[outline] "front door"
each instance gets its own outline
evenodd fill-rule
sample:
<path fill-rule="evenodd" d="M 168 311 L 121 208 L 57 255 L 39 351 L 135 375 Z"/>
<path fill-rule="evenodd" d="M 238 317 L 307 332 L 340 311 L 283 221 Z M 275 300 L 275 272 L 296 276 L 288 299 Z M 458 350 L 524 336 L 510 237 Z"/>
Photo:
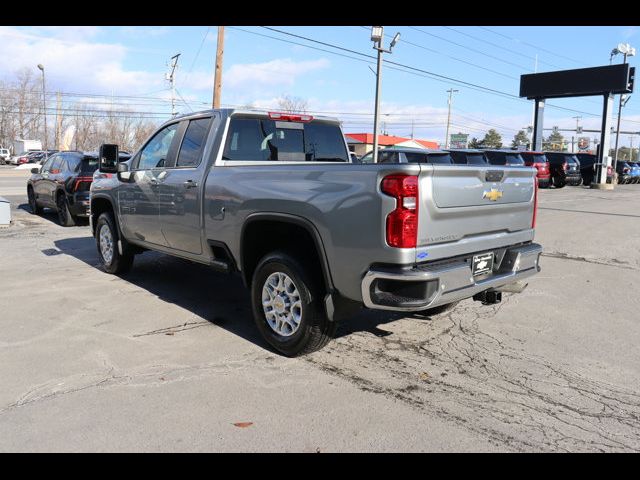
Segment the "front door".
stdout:
<path fill-rule="evenodd" d="M 178 122 L 167 126 L 154 135 L 132 161 L 131 165 L 132 169 L 129 181 L 121 183 L 118 190 L 118 200 L 123 229 L 126 237 L 158 245 L 167 246 L 167 243 L 162 234 L 159 221 L 159 191 L 166 164 L 172 161 L 172 155 L 176 155 L 174 145 L 178 126 Z"/>
<path fill-rule="evenodd" d="M 201 198 L 207 161 L 203 156 L 211 123 L 211 117 L 202 117 L 183 122 L 180 129 L 181 142 L 173 163 L 167 165 L 160 183 L 159 206 L 160 223 L 163 235 L 167 242 L 169 247 L 197 255 L 202 253 L 201 216 Z"/>

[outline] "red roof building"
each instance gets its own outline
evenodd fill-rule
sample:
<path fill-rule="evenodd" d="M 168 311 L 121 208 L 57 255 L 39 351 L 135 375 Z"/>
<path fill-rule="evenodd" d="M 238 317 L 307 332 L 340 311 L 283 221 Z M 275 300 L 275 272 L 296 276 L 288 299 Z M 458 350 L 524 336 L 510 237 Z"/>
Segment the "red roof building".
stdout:
<path fill-rule="evenodd" d="M 378 142 L 380 147 L 392 146 L 397 145 L 418 148 L 435 149 L 439 149 L 439 145 L 436 141 L 421 140 L 389 135 L 378 135 Z M 347 133 L 345 135 L 349 149 L 357 155 L 361 156 L 372 150 L 374 139 L 373 134 L 365 133 Z"/>

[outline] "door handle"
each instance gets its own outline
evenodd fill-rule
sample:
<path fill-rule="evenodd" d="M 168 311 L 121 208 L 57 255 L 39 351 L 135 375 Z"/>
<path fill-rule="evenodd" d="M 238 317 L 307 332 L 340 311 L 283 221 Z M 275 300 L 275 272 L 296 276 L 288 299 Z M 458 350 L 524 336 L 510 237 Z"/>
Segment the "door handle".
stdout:
<path fill-rule="evenodd" d="M 185 188 L 189 189 L 190 188 L 195 188 L 198 186 L 197 182 L 195 182 L 192 180 L 188 180 L 183 183 L 185 187 Z"/>

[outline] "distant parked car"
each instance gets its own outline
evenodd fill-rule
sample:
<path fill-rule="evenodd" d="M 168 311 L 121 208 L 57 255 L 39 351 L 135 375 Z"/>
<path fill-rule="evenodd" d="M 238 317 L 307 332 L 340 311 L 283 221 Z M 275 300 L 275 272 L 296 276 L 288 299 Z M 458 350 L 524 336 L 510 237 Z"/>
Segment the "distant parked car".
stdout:
<path fill-rule="evenodd" d="M 620 184 L 624 184 L 628 183 L 631 177 L 631 166 L 625 161 L 618 160 L 616 163 L 617 183 Z"/>
<path fill-rule="evenodd" d="M 440 150 L 430 150 L 407 147 L 403 148 L 398 147 L 381 149 L 378 154 L 378 163 L 412 163 L 435 164 L 452 164 L 453 162 L 449 152 Z M 373 159 L 373 152 L 369 152 L 360 159 L 360 163 L 372 163 Z"/>
<path fill-rule="evenodd" d="M 538 187 L 542 188 L 548 188 L 550 185 L 551 179 L 549 162 L 543 152 L 525 151 L 520 153 L 524 161 L 526 166 L 534 166 L 537 170 Z"/>
<path fill-rule="evenodd" d="M 493 165 L 516 166 L 525 166 L 525 163 L 519 151 L 500 149 L 502 150 L 484 150 L 485 155 L 487 158 L 489 163 Z"/>
<path fill-rule="evenodd" d="M 628 183 L 633 183 L 635 184 L 640 183 L 640 163 L 639 163 L 635 161 L 628 161 L 627 163 L 629 166 L 631 170 L 630 171 L 630 177 Z"/>
<path fill-rule="evenodd" d="M 577 186 L 582 183 L 582 177 L 580 171 L 580 162 L 574 153 L 550 151 L 548 152 L 544 152 L 549 162 L 552 184 L 557 188 L 561 188 L 568 184 L 568 185 Z"/>
<path fill-rule="evenodd" d="M 450 154 L 454 163 L 454 164 L 467 165 L 485 165 L 489 163 L 483 151 L 476 149 L 449 149 L 448 151 Z"/>
<path fill-rule="evenodd" d="M 2 148 L 0 148 L 0 164 L 4 164 L 3 165 L 7 163 L 11 156 L 8 149 Z"/>
<path fill-rule="evenodd" d="M 57 153 L 48 158 L 41 169 L 33 168 L 32 175 L 27 183 L 27 192 L 29 203 L 32 213 L 39 214 L 46 207 L 57 210 L 59 222 L 62 226 L 74 226 L 80 217 L 89 217 L 89 195 L 94 172 L 98 166 L 98 156 L 75 151 Z"/>

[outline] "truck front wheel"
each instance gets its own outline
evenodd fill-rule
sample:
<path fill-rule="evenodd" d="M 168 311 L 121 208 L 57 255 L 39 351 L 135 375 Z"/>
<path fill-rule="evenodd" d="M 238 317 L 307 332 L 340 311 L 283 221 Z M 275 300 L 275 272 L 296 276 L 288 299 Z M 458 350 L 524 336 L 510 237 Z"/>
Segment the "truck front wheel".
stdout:
<path fill-rule="evenodd" d="M 272 252 L 261 259 L 253 275 L 251 293 L 254 320 L 263 337 L 273 348 L 284 355 L 292 357 L 320 349 L 330 341 L 335 331 L 337 322 L 329 320 L 324 312 L 321 282 L 313 275 L 309 268 L 305 268 L 294 258 L 283 252 Z"/>
<path fill-rule="evenodd" d="M 95 235 L 96 243 L 98 254 L 104 269 L 107 273 L 116 274 L 124 273 L 130 270 L 133 263 L 134 255 L 129 246 L 123 248 L 123 252 L 121 255 L 118 246 L 119 237 L 113 216 L 110 212 L 105 212 L 100 215 L 96 224 Z"/>

